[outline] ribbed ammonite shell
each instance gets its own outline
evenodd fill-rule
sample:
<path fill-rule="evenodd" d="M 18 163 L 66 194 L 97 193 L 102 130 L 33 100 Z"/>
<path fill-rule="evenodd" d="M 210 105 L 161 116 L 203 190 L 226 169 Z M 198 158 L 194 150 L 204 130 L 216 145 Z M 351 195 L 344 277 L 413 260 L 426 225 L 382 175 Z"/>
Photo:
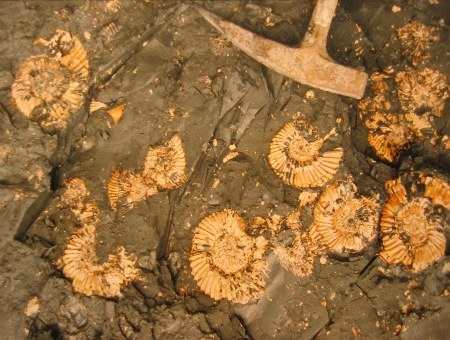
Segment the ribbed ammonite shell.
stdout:
<path fill-rule="evenodd" d="M 175 189 L 182 185 L 186 179 L 185 173 L 186 161 L 184 149 L 180 138 L 176 133 L 170 140 L 163 143 L 162 145 L 151 147 L 146 156 L 143 175 L 152 179 L 156 184 L 159 189 Z"/>
<path fill-rule="evenodd" d="M 328 186 L 319 198 L 314 211 L 314 222 L 310 229 L 310 234 L 312 239 L 318 239 L 329 249 L 336 252 L 357 252 L 362 250 L 377 234 L 377 227 L 379 215 L 377 202 L 373 199 L 366 198 L 358 195 L 356 186 L 350 181 L 336 181 Z"/>
<path fill-rule="evenodd" d="M 442 229 L 447 226 L 442 209 L 450 209 L 450 186 L 445 181 L 422 172 L 413 172 L 402 176 L 394 180 L 386 182 L 386 188 L 391 195 L 383 206 L 380 227 L 380 237 L 383 244 L 379 257 L 389 264 L 404 264 L 404 270 L 418 272 L 425 269 L 444 255 L 446 242 Z"/>
<path fill-rule="evenodd" d="M 314 127 L 307 120 L 296 120 L 286 124 L 271 141 L 268 159 L 270 165 L 278 176 L 287 184 L 299 188 L 322 186 L 334 176 L 340 164 L 343 154 L 343 148 L 337 148 L 331 151 L 327 151 L 321 154 L 319 152 L 323 145 L 326 138 L 321 138 Z"/>
<path fill-rule="evenodd" d="M 417 115 L 413 113 L 409 114 L 389 114 L 383 115 L 380 113 L 376 113 L 365 121 L 365 125 L 369 130 L 368 139 L 369 145 L 373 147 L 378 157 L 391 163 L 397 163 L 400 159 L 403 153 L 411 148 L 418 140 L 422 140 L 428 138 L 433 141 L 436 133 L 428 119 Z"/>
<path fill-rule="evenodd" d="M 110 180 L 108 184 L 108 197 L 112 208 L 116 211 L 125 211 L 133 208 L 135 204 L 144 200 L 149 196 L 157 194 L 158 192 L 156 185 L 152 180 L 141 175 L 133 173 L 132 171 L 115 169 L 111 174 Z"/>
<path fill-rule="evenodd" d="M 403 72 L 399 72 L 396 76 L 395 80 L 398 86 L 398 93 L 402 109 L 408 112 L 414 112 L 420 115 L 425 114 L 433 115 L 438 117 L 442 117 L 442 113 L 445 105 L 445 101 L 450 97 L 450 88 L 445 75 L 437 71 L 427 68 L 422 69 L 414 69 Z"/>
<path fill-rule="evenodd" d="M 132 281 L 139 278 L 139 270 L 134 267 L 135 260 L 131 259 L 126 253 L 124 247 L 118 246 L 116 255 L 109 255 L 108 261 L 98 265 L 98 260 L 95 249 L 96 243 L 95 226 L 91 225 L 85 225 L 77 230 L 71 235 L 69 243 L 62 257 L 57 261 L 57 265 L 62 268 L 63 274 L 72 281 L 74 291 L 84 294 L 88 296 L 95 295 L 110 298 L 120 296 L 120 289 Z"/>
<path fill-rule="evenodd" d="M 429 57 L 429 55 L 426 51 L 434 42 L 439 40 L 439 33 L 440 29 L 436 27 L 428 26 L 419 21 L 413 21 L 398 29 L 397 34 L 401 42 L 402 48 L 402 54 L 411 62 L 414 67 Z"/>
<path fill-rule="evenodd" d="M 194 231 L 195 235 L 192 242 L 192 250 L 189 258 L 193 276 L 201 290 L 216 300 L 225 298 L 235 303 L 240 303 L 244 304 L 253 299 L 257 299 L 264 295 L 265 279 L 268 268 L 268 264 L 262 258 L 268 242 L 262 236 L 253 238 L 246 234 L 247 225 L 237 213 L 228 208 L 205 217 Z"/>

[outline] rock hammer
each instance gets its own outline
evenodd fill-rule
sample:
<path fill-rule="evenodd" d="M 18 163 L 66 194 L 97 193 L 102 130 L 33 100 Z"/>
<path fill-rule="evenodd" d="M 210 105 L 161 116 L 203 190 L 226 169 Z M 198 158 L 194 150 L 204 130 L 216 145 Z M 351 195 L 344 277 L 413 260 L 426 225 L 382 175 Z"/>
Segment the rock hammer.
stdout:
<path fill-rule="evenodd" d="M 363 96 L 368 79 L 367 73 L 340 65 L 331 59 L 326 50 L 326 43 L 329 30 L 338 0 L 317 0 L 307 32 L 298 46 L 287 46 L 260 36 L 230 22 L 225 20 L 197 5 L 194 6 L 202 16 L 233 43 L 237 47 L 259 62 L 281 74 L 298 82 L 323 90 L 359 99 Z"/>

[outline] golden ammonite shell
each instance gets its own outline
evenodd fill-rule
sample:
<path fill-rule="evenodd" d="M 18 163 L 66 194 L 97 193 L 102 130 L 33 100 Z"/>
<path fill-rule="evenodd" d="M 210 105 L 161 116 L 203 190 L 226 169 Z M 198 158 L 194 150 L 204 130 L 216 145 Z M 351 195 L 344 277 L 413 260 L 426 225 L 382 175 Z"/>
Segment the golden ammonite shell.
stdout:
<path fill-rule="evenodd" d="M 135 204 L 144 200 L 149 196 L 157 194 L 158 192 L 156 185 L 151 179 L 127 170 L 123 170 L 115 169 L 111 174 L 107 189 L 108 187 L 108 197 L 112 208 L 116 211 L 125 211 L 133 208 Z"/>
<path fill-rule="evenodd" d="M 71 178 L 65 182 L 66 189 L 61 196 L 61 202 L 69 207 L 74 214 L 81 222 L 83 224 L 87 223 L 94 224 L 98 222 L 98 216 L 100 212 L 98 208 L 97 204 L 95 200 L 93 200 L 89 203 L 85 203 L 86 198 L 90 195 L 90 193 L 87 188 L 83 179 L 79 178 Z"/>
<path fill-rule="evenodd" d="M 447 224 L 444 217 L 443 209 L 450 209 L 450 187 L 447 182 L 422 172 L 412 172 L 393 180 L 386 182 L 385 187 L 391 195 L 386 202 L 382 210 L 380 226 L 380 237 L 382 241 L 382 249 L 378 256 L 387 263 L 395 265 L 404 264 L 404 270 L 418 272 L 425 269 L 445 254 L 446 239 L 443 233 L 443 229 Z"/>
<path fill-rule="evenodd" d="M 179 187 L 186 179 L 185 173 L 186 161 L 185 154 L 181 140 L 177 133 L 170 140 L 165 142 L 161 145 L 151 147 L 146 156 L 143 174 L 146 177 L 150 178 L 155 182 L 159 189 L 174 189 Z"/>
<path fill-rule="evenodd" d="M 73 290 L 88 296 L 95 295 L 110 298 L 120 296 L 120 289 L 132 281 L 140 278 L 138 269 L 134 267 L 136 261 L 126 254 L 124 247 L 119 246 L 115 255 L 109 255 L 106 262 L 99 264 L 95 249 L 96 243 L 95 226 L 87 224 L 80 228 L 71 235 L 69 243 L 63 255 L 56 263 L 62 270 L 65 277 L 72 280 Z"/>
<path fill-rule="evenodd" d="M 401 42 L 402 48 L 402 54 L 411 62 L 414 67 L 429 57 L 429 55 L 426 51 L 434 42 L 439 40 L 440 36 L 440 29 L 436 27 L 428 26 L 417 20 L 409 23 L 397 30 L 397 34 Z"/>
<path fill-rule="evenodd" d="M 327 135 L 325 138 L 321 138 L 314 127 L 307 120 L 296 120 L 286 124 L 271 141 L 268 159 L 270 165 L 278 176 L 287 184 L 299 188 L 322 186 L 334 176 L 340 164 L 343 154 L 343 148 L 337 148 L 331 151 L 327 151 L 321 154 L 319 152 L 325 141 L 331 134 Z"/>
<path fill-rule="evenodd" d="M 422 69 L 413 69 L 408 71 L 400 72 L 396 75 L 395 81 L 398 86 L 398 94 L 402 109 L 408 112 L 414 112 L 418 114 L 426 114 L 433 115 L 437 117 L 442 117 L 442 113 L 445 105 L 445 101 L 450 97 L 450 89 L 447 78 L 444 74 L 429 68 Z"/>
<path fill-rule="evenodd" d="M 417 115 L 413 113 L 407 114 L 382 114 L 377 112 L 365 121 L 365 125 L 369 129 L 368 140 L 369 144 L 373 147 L 378 157 L 383 160 L 393 163 L 397 163 L 400 159 L 403 153 L 408 150 L 419 140 L 423 140 L 428 137 L 431 142 L 435 141 L 436 133 L 427 117 Z"/>
<path fill-rule="evenodd" d="M 377 229 L 379 214 L 379 207 L 375 199 L 368 198 L 358 195 L 356 186 L 350 181 L 343 181 L 339 180 L 329 185 L 321 195 L 314 210 L 314 222 L 310 229 L 310 235 L 312 239 L 317 239 L 329 249 L 336 252 L 357 252 L 362 250 L 377 234 Z"/>
<path fill-rule="evenodd" d="M 268 263 L 262 259 L 268 242 L 262 236 L 254 238 L 246 234 L 247 225 L 237 213 L 228 208 L 205 217 L 194 231 L 195 235 L 192 242 L 192 250 L 189 258 L 193 276 L 201 290 L 216 300 L 225 298 L 235 303 L 240 303 L 244 304 L 253 299 L 257 299 L 264 295 L 266 282 L 265 278 L 268 271 Z"/>

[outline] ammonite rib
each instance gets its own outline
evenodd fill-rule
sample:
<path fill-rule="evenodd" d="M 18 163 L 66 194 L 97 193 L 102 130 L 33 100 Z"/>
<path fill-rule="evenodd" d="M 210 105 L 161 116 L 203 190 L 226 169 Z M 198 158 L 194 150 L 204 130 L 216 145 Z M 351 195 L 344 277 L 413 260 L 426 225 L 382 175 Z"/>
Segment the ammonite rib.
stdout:
<path fill-rule="evenodd" d="M 415 272 L 422 271 L 435 262 L 444 255 L 446 243 L 443 229 L 446 225 L 441 209 L 450 209 L 450 187 L 445 181 L 422 172 L 414 172 L 400 176 L 394 180 L 386 182 L 386 188 L 391 195 L 383 207 L 380 225 L 380 237 L 383 243 L 382 250 L 379 255 L 381 259 L 390 264 L 404 264 L 404 270 Z"/>
<path fill-rule="evenodd" d="M 298 188 L 313 187 L 321 186 L 331 179 L 335 174 L 340 165 L 343 154 L 343 148 L 337 148 L 331 151 L 327 151 L 321 154 L 319 152 L 323 145 L 325 139 L 320 137 L 313 126 L 308 121 L 302 120 L 296 120 L 285 125 L 272 140 L 268 157 L 269 164 L 277 175 L 287 184 Z"/>
<path fill-rule="evenodd" d="M 257 299 L 264 295 L 265 277 L 268 270 L 268 265 L 262 258 L 268 242 L 263 237 L 253 238 L 245 233 L 247 226 L 240 216 L 232 210 L 227 209 L 214 213 L 204 218 L 195 230 L 195 235 L 192 242 L 192 250 L 189 258 L 193 276 L 199 288 L 214 299 L 217 300 L 225 298 L 236 303 L 246 303 L 253 299 Z"/>
<path fill-rule="evenodd" d="M 377 233 L 378 215 L 378 205 L 375 200 L 358 196 L 356 187 L 352 182 L 344 181 L 336 181 L 327 187 L 320 197 L 314 210 L 314 222 L 310 229 L 311 238 L 318 240 L 331 250 L 337 252 L 357 252 L 363 250 L 368 243 L 375 238 Z"/>

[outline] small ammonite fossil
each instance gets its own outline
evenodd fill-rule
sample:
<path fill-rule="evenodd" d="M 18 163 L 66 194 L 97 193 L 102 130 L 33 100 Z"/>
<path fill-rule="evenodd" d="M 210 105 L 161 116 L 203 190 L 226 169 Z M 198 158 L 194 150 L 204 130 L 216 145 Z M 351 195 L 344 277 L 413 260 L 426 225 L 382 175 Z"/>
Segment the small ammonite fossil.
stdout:
<path fill-rule="evenodd" d="M 190 256 L 190 264 L 194 278 L 199 288 L 214 299 L 218 300 L 224 298 L 236 303 L 244 304 L 253 299 L 258 299 L 265 294 L 266 275 L 269 269 L 267 262 L 262 259 L 268 243 L 262 236 L 254 238 L 246 233 L 247 225 L 237 213 L 228 208 L 205 217 L 194 231 L 195 235 L 192 242 L 192 248 Z"/>
<path fill-rule="evenodd" d="M 345 252 L 359 252 L 372 240 L 376 237 L 379 214 L 379 206 L 375 199 L 365 197 L 358 195 L 356 186 L 350 181 L 346 181 L 338 180 L 328 186 L 319 198 L 314 210 L 314 222 L 310 229 L 310 235 L 312 239 L 317 239 L 332 251 L 340 253 Z"/>
<path fill-rule="evenodd" d="M 417 272 L 424 270 L 445 254 L 446 239 L 443 233 L 443 228 L 447 226 L 444 215 L 444 209 L 450 209 L 450 185 L 441 179 L 422 172 L 412 172 L 401 176 L 394 180 L 387 181 L 385 187 L 391 195 L 386 202 L 382 210 L 380 226 L 380 237 L 382 241 L 382 249 L 378 256 L 388 264 L 403 264 L 403 270 Z"/>
<path fill-rule="evenodd" d="M 154 181 L 160 190 L 167 189 L 176 189 L 184 183 L 186 179 L 185 171 L 186 163 L 186 158 L 181 139 L 176 133 L 170 140 L 165 142 L 161 145 L 151 147 L 146 156 L 145 161 L 143 176 L 150 178 Z"/>
<path fill-rule="evenodd" d="M 397 163 L 405 151 L 409 150 L 416 142 L 427 138 L 431 143 L 435 143 L 437 132 L 433 129 L 432 125 L 427 117 L 419 116 L 413 113 L 407 114 L 382 114 L 378 112 L 366 119 L 365 124 L 369 130 L 368 139 L 369 145 L 373 147 L 378 157 L 383 160 L 393 163 Z"/>
<path fill-rule="evenodd" d="M 433 70 L 429 68 L 424 68 L 420 69 L 413 69 L 398 73 L 395 78 L 398 88 L 398 95 L 402 109 L 407 112 L 413 112 L 420 115 L 424 114 L 438 117 L 442 117 L 442 113 L 444 109 L 445 101 L 450 97 L 450 89 L 446 75 L 438 71 Z"/>
<path fill-rule="evenodd" d="M 325 140 L 335 132 L 333 131 L 323 138 L 319 136 L 316 130 L 309 121 L 303 120 L 296 120 L 286 124 L 271 141 L 268 159 L 270 165 L 278 176 L 287 184 L 298 188 L 315 187 L 322 186 L 334 176 L 338 169 L 343 155 L 343 149 L 339 147 L 331 151 L 327 151 L 320 154 L 320 150 L 323 145 Z"/>
<path fill-rule="evenodd" d="M 426 51 L 433 43 L 439 40 L 440 36 L 440 29 L 436 27 L 428 26 L 417 20 L 409 23 L 397 30 L 397 34 L 401 42 L 402 48 L 402 54 L 411 62 L 414 67 L 431 56 Z"/>
<path fill-rule="evenodd" d="M 131 171 L 115 169 L 111 174 L 107 189 L 108 187 L 108 197 L 112 208 L 116 211 L 126 211 L 133 208 L 134 205 L 144 200 L 149 196 L 157 194 L 158 192 L 156 185 L 151 179 Z"/>
<path fill-rule="evenodd" d="M 120 289 L 132 281 L 140 278 L 138 269 L 134 265 L 136 261 L 126 254 L 124 247 L 119 246 L 115 255 L 110 254 L 106 262 L 99 264 L 95 249 L 96 245 L 96 239 L 95 226 L 88 224 L 75 231 L 71 236 L 68 244 L 63 256 L 56 262 L 57 266 L 61 268 L 64 276 L 72 280 L 73 290 L 88 296 L 96 295 L 108 298 L 116 297 L 121 295 Z"/>

